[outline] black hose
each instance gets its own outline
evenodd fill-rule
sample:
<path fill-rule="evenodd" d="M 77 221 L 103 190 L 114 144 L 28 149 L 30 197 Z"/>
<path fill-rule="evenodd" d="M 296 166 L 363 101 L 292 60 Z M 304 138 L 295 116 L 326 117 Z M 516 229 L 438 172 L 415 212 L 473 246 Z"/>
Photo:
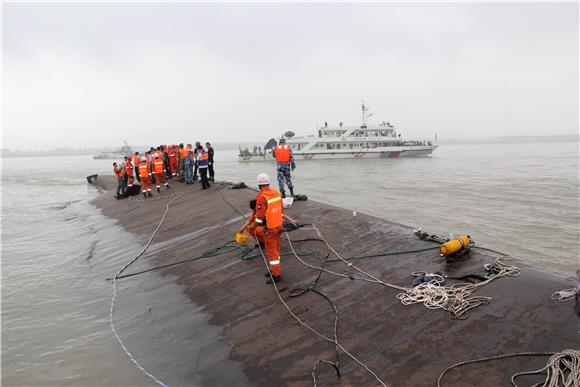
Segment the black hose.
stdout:
<path fill-rule="evenodd" d="M 488 248 L 487 248 L 480 246 L 474 246 L 472 247 L 478 249 L 491 252 L 504 256 L 509 256 L 509 254 L 505 253 L 495 250 Z"/>
<path fill-rule="evenodd" d="M 338 341 L 339 343 L 338 334 L 338 325 L 339 321 L 338 310 L 333 301 L 325 294 L 319 290 L 315 289 L 316 286 L 324 270 L 322 270 L 330 255 L 329 251 L 325 256 L 322 260 L 322 263 L 317 275 L 313 281 L 309 285 L 304 288 L 298 287 L 289 291 L 289 297 L 298 297 L 309 292 L 315 293 L 324 298 L 330 305 L 333 310 L 335 316 L 334 323 L 333 335 L 335 343 L 335 361 L 333 362 L 327 360 L 319 359 L 313 367 L 312 372 L 313 386 L 316 387 L 317 385 L 316 371 L 319 364 L 329 364 L 335 369 L 338 379 L 342 378 L 339 366 L 339 354 Z M 316 238 L 305 238 L 307 239 L 293 241 L 293 240 L 288 239 L 290 243 L 295 242 L 303 242 L 312 240 L 319 241 L 323 240 Z"/>
<path fill-rule="evenodd" d="M 131 277 L 153 271 L 161 269 L 175 266 L 190 262 L 197 260 L 202 259 L 213 257 L 231 252 L 236 251 L 242 248 L 242 246 L 232 246 L 230 240 L 223 245 L 214 249 L 209 250 L 201 254 L 201 255 L 176 262 L 151 268 L 137 272 L 132 273 L 123 275 L 116 277 L 119 279 Z M 221 250 L 225 248 L 230 248 L 224 251 Z M 107 280 L 111 280 L 113 278 L 107 278 Z"/>

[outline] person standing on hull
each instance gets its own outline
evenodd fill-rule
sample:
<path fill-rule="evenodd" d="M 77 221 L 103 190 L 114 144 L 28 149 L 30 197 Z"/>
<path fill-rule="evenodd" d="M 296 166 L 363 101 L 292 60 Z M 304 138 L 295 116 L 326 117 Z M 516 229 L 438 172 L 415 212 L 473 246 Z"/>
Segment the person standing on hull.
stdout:
<path fill-rule="evenodd" d="M 142 157 L 138 166 L 138 174 L 141 180 L 141 187 L 144 197 L 152 196 L 151 170 L 149 166 L 149 163 L 146 156 Z"/>
<path fill-rule="evenodd" d="M 171 175 L 174 179 L 175 177 L 176 179 L 179 162 L 179 157 L 177 149 L 177 147 L 175 144 L 170 147 L 168 154 L 170 167 Z"/>
<path fill-rule="evenodd" d="M 206 189 L 210 187 L 210 184 L 207 176 L 209 160 L 208 152 L 204 149 L 202 145 L 198 143 L 197 148 L 198 152 L 197 153 L 197 167 L 199 170 L 202 185 L 202 189 Z"/>
<path fill-rule="evenodd" d="M 194 170 L 193 179 L 194 181 L 198 179 L 198 172 L 199 164 L 198 166 L 199 154 L 199 147 L 201 147 L 201 145 L 199 141 L 197 141 L 195 142 L 194 153 L 194 159 L 195 163 L 194 166 Z"/>
<path fill-rule="evenodd" d="M 271 188 L 269 176 L 264 173 L 260 173 L 257 178 L 260 191 L 256 197 L 256 206 L 253 215 L 244 226 L 240 229 L 240 233 L 245 229 L 264 248 L 269 270 L 265 275 L 271 278 L 266 283 L 280 282 L 282 279 L 280 260 L 280 236 L 283 231 L 283 205 L 281 193 Z"/>
<path fill-rule="evenodd" d="M 180 177 L 184 176 L 185 172 L 185 161 L 187 154 L 186 150 L 184 148 L 184 144 L 180 142 L 179 146 L 178 155 L 179 159 L 178 170 L 178 174 Z"/>
<path fill-rule="evenodd" d="M 167 181 L 166 173 L 165 164 L 164 160 L 156 153 L 154 156 L 153 166 L 155 175 L 155 180 L 157 192 L 160 192 L 160 187 L 162 183 L 164 184 L 167 189 L 170 189 L 169 185 Z"/>
<path fill-rule="evenodd" d="M 290 195 L 294 197 L 294 187 L 291 178 L 291 173 L 296 167 L 292 151 L 288 146 L 284 138 L 281 138 L 277 147 L 273 147 L 273 153 L 277 163 L 277 180 L 282 198 L 286 197 L 284 186 L 285 183 L 290 191 Z"/>
<path fill-rule="evenodd" d="M 138 168 L 140 161 L 141 157 L 139 156 L 139 152 L 135 152 L 133 158 L 133 164 L 134 168 Z M 136 177 L 139 182 L 140 182 L 140 178 L 139 173 L 136 173 Z"/>
<path fill-rule="evenodd" d="M 114 172 L 117 178 L 117 183 L 116 198 L 119 199 L 125 196 L 125 176 L 123 169 L 115 162 L 113 163 L 114 171 Z"/>
<path fill-rule="evenodd" d="M 170 179 L 172 176 L 172 170 L 169 157 L 168 152 L 169 151 L 167 146 L 160 146 L 161 153 L 160 158 L 161 156 L 164 162 L 165 168 L 166 181 Z"/>
<path fill-rule="evenodd" d="M 206 147 L 208 154 L 208 166 L 209 178 L 208 180 L 213 182 L 215 181 L 214 176 L 215 178 L 214 166 L 213 168 L 214 160 L 214 150 L 210 143 L 206 141 Z"/>
<path fill-rule="evenodd" d="M 130 188 L 133 186 L 134 182 L 134 168 L 133 164 L 131 160 L 131 157 L 127 156 L 124 163 L 125 175 L 127 178 L 127 187 Z"/>
<path fill-rule="evenodd" d="M 185 174 L 185 183 L 188 184 L 193 184 L 193 167 L 194 163 L 193 150 L 188 148 L 187 152 L 187 156 L 184 156 L 184 162 L 185 168 L 184 166 Z"/>

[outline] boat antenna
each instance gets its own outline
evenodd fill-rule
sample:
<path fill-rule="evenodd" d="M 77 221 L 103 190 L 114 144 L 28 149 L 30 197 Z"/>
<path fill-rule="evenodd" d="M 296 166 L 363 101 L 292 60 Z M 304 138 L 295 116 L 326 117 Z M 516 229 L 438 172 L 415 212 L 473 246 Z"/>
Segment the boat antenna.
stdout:
<path fill-rule="evenodd" d="M 361 103 L 362 115 L 362 123 L 361 128 L 366 128 L 366 118 L 368 118 L 372 116 L 372 113 L 368 113 L 369 109 L 369 107 L 365 105 L 364 100 L 361 99 L 362 105 Z"/>

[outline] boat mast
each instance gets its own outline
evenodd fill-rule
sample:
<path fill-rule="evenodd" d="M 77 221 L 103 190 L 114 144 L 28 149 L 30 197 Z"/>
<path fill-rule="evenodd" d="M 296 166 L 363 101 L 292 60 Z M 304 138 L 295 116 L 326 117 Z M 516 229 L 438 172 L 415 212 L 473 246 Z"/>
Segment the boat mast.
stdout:
<path fill-rule="evenodd" d="M 362 123 L 361 128 L 366 128 L 367 126 L 365 121 L 366 119 L 367 118 L 372 116 L 372 113 L 368 113 L 369 109 L 366 105 L 365 106 L 364 100 L 361 99 L 362 103 L 361 105 L 362 113 Z"/>

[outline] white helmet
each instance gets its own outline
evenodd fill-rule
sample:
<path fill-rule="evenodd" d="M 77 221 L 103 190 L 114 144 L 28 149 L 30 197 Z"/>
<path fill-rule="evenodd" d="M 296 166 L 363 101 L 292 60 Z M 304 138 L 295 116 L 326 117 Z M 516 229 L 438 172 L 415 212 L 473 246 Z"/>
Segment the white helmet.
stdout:
<path fill-rule="evenodd" d="M 260 173 L 257 177 L 258 186 L 259 185 L 268 185 L 270 184 L 270 180 L 268 175 L 265 173 Z"/>
<path fill-rule="evenodd" d="M 157 158 L 155 159 L 159 158 L 159 154 L 155 153 L 154 156 L 154 158 Z"/>
<path fill-rule="evenodd" d="M 146 157 L 142 156 L 144 157 L 141 157 L 140 161 L 141 159 L 141 162 L 146 162 L 147 161 Z"/>

